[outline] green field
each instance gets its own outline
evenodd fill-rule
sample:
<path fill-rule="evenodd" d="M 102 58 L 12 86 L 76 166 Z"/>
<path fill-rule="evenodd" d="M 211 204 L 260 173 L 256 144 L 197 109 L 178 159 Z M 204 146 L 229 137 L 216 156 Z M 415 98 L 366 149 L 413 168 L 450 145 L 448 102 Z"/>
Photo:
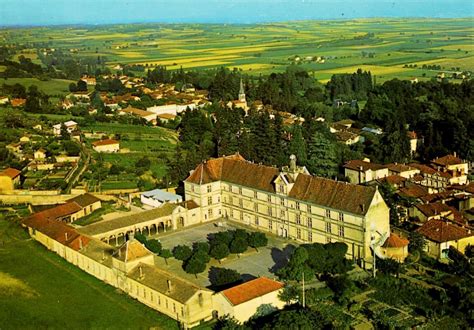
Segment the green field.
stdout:
<path fill-rule="evenodd" d="M 0 328 L 5 329 L 36 329 L 40 328 L 63 329 L 109 329 L 116 328 L 123 329 L 148 328 L 155 327 L 159 329 L 178 329 L 175 321 L 141 304 L 68 263 L 58 256 L 32 240 L 28 240 L 27 234 L 15 224 L 6 221 L 0 216 Z"/>
<path fill-rule="evenodd" d="M 68 90 L 69 84 L 74 81 L 58 79 L 45 80 L 45 81 L 34 78 L 0 78 L 0 85 L 6 84 L 11 85 L 18 83 L 26 87 L 27 88 L 31 85 L 37 85 L 38 89 L 49 95 L 65 95 L 69 93 L 69 88 Z"/>
<path fill-rule="evenodd" d="M 213 68 L 223 66 L 257 74 L 279 71 L 294 62 L 314 73 L 315 77 L 324 82 L 335 72 L 352 72 L 360 65 L 373 69 L 378 79 L 383 81 L 394 77 L 428 79 L 437 72 L 421 69 L 421 63 L 440 64 L 445 71 L 453 69 L 474 71 L 473 40 L 474 29 L 471 18 L 459 19 L 418 19 L 369 19 L 322 21 L 302 21 L 260 24 L 221 25 L 217 24 L 129 24 L 98 26 L 48 27 L 21 29 L 2 29 L 0 36 L 12 42 L 26 45 L 32 41 L 68 52 L 74 48 L 74 56 L 85 57 L 105 57 L 107 64 L 112 67 L 117 64 L 141 64 L 149 67 L 164 65 L 171 69 Z M 324 63 L 304 59 L 308 57 L 324 57 Z M 418 68 L 406 68 L 402 66 L 418 64 Z M 300 57 L 301 61 L 293 61 L 296 55 Z"/>

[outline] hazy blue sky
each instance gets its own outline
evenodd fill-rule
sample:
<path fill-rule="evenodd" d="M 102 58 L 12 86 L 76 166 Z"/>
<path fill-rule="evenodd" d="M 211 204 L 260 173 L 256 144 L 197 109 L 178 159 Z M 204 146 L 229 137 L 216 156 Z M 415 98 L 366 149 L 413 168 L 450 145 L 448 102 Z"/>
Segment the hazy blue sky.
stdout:
<path fill-rule="evenodd" d="M 377 17 L 472 17 L 474 13 L 474 0 L 468 0 L 360 0 L 338 0 L 332 1 L 324 0 L 143 0 L 0 0 L 0 25 L 37 25 L 86 23 L 91 24 L 140 22 L 161 22 L 246 23 L 292 20 Z"/>

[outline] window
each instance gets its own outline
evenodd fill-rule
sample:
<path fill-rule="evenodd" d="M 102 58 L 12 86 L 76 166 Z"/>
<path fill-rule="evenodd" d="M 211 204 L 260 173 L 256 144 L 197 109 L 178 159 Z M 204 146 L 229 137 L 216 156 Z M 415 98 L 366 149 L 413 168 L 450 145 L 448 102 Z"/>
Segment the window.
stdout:
<path fill-rule="evenodd" d="M 212 203 L 212 197 L 210 197 L 212 196 L 208 197 L 208 205 L 211 205 Z"/>
<path fill-rule="evenodd" d="M 195 188 L 193 184 L 191 184 L 191 191 L 194 192 L 195 192 Z"/>
<path fill-rule="evenodd" d="M 280 205 L 283 206 L 285 205 L 285 201 L 282 197 L 280 200 Z"/>
<path fill-rule="evenodd" d="M 173 312 L 177 313 L 176 312 L 176 306 L 174 302 L 173 304 Z"/>
<path fill-rule="evenodd" d="M 221 201 L 221 200 L 220 196 L 217 196 L 217 202 L 220 203 Z"/>
<path fill-rule="evenodd" d="M 255 225 L 258 226 L 259 224 L 259 218 L 257 217 L 255 217 Z"/>
<path fill-rule="evenodd" d="M 243 212 L 240 212 L 240 220 L 243 221 L 244 217 L 244 216 Z"/>
<path fill-rule="evenodd" d="M 207 188 L 207 193 L 210 193 L 212 190 L 212 185 L 208 185 Z"/>
<path fill-rule="evenodd" d="M 312 219 L 311 218 L 307 218 L 307 226 L 310 228 L 312 228 Z"/>
<path fill-rule="evenodd" d="M 331 243 L 331 239 L 328 235 L 326 238 L 326 243 Z"/>
<path fill-rule="evenodd" d="M 330 210 L 326 210 L 326 216 L 327 218 L 331 218 L 331 211 Z"/>
<path fill-rule="evenodd" d="M 338 231 L 339 238 L 340 237 L 344 237 L 344 226 L 339 226 Z"/>
<path fill-rule="evenodd" d="M 296 209 L 299 210 L 300 210 L 300 204 L 301 203 L 297 202 L 295 204 Z"/>
<path fill-rule="evenodd" d="M 267 195 L 267 201 L 270 202 L 271 202 L 271 195 Z"/>
<path fill-rule="evenodd" d="M 241 187 L 237 188 L 239 189 L 239 194 L 242 195 L 242 188 Z"/>
<path fill-rule="evenodd" d="M 150 299 L 152 303 L 154 300 L 154 296 L 152 292 L 150 295 Z"/>
<path fill-rule="evenodd" d="M 313 241 L 312 233 L 310 230 L 308 233 L 308 241 L 311 242 Z"/>
<path fill-rule="evenodd" d="M 339 212 L 339 219 L 340 221 L 344 221 L 344 214 L 341 212 Z"/>
<path fill-rule="evenodd" d="M 168 301 L 166 298 L 165 300 L 165 305 L 168 310 L 169 307 Z"/>
<path fill-rule="evenodd" d="M 326 223 L 326 231 L 327 233 L 331 233 L 331 224 L 330 223 Z"/>
<path fill-rule="evenodd" d="M 308 205 L 308 212 L 311 213 L 312 213 L 312 209 L 311 205 Z"/>
<path fill-rule="evenodd" d="M 181 307 L 181 316 L 185 317 L 184 316 L 184 309 L 185 308 Z"/>
<path fill-rule="evenodd" d="M 209 208 L 208 213 L 209 218 L 211 218 L 213 215 L 213 211 L 214 210 L 210 209 Z"/>
<path fill-rule="evenodd" d="M 301 229 L 299 228 L 297 228 L 297 239 L 301 239 Z"/>
<path fill-rule="evenodd" d="M 160 295 L 158 295 L 157 298 L 158 305 L 161 305 L 161 302 Z"/>
<path fill-rule="evenodd" d="M 257 197 L 257 193 L 255 190 L 254 194 L 254 198 L 257 199 L 258 195 Z"/>
<path fill-rule="evenodd" d="M 267 212 L 269 216 L 272 216 L 272 208 L 270 207 L 269 206 Z"/>
<path fill-rule="evenodd" d="M 239 205 L 242 209 L 243 205 L 243 201 L 242 198 L 239 198 Z"/>
<path fill-rule="evenodd" d="M 296 224 L 301 225 L 301 219 L 300 214 L 296 214 Z"/>
<path fill-rule="evenodd" d="M 279 191 L 280 193 L 284 193 L 285 192 L 284 185 L 279 185 Z"/>
<path fill-rule="evenodd" d="M 254 203 L 254 211 L 257 212 L 258 212 L 258 203 Z"/>
<path fill-rule="evenodd" d="M 269 220 L 268 226 L 269 224 L 269 229 L 272 230 L 273 226 L 273 224 L 271 220 Z"/>
<path fill-rule="evenodd" d="M 285 211 L 282 210 L 280 213 L 280 217 L 283 218 L 285 218 Z"/>

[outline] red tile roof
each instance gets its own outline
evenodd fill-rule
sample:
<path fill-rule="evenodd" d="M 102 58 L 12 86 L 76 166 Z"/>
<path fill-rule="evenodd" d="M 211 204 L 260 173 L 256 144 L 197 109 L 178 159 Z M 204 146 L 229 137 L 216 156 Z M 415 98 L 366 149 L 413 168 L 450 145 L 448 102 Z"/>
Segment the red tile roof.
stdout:
<path fill-rule="evenodd" d="M 399 185 L 408 180 L 404 177 L 397 175 L 391 175 L 386 177 L 385 177 L 378 180 L 378 181 L 383 182 L 385 182 L 391 185 Z"/>
<path fill-rule="evenodd" d="M 14 178 L 18 177 L 21 173 L 22 172 L 14 168 L 8 168 L 0 172 L 0 176 L 7 176 L 11 178 L 12 179 L 16 179 Z"/>
<path fill-rule="evenodd" d="M 26 99 L 16 98 L 14 99 L 12 99 L 11 102 L 12 107 L 17 107 L 24 106 L 26 103 Z"/>
<path fill-rule="evenodd" d="M 93 146 L 100 146 L 107 145 L 118 144 L 119 142 L 119 141 L 112 139 L 104 139 L 106 140 L 101 140 L 93 142 L 92 143 Z"/>
<path fill-rule="evenodd" d="M 344 164 L 344 167 L 350 169 L 358 171 L 362 168 L 363 171 L 372 170 L 374 171 L 383 169 L 384 167 L 385 166 L 375 163 L 368 162 L 361 160 L 351 160 Z"/>
<path fill-rule="evenodd" d="M 451 241 L 473 236 L 472 231 L 464 227 L 450 222 L 445 220 L 440 220 L 434 219 L 428 221 L 421 227 L 416 230 L 424 236 L 429 240 L 439 243 Z"/>
<path fill-rule="evenodd" d="M 80 207 L 84 208 L 85 207 L 93 204 L 97 202 L 102 201 L 90 193 L 86 193 L 77 196 L 73 198 L 68 200 L 68 202 L 73 202 L 77 203 Z"/>
<path fill-rule="evenodd" d="M 74 202 L 67 202 L 67 203 L 59 205 L 54 207 L 34 214 L 25 219 L 33 218 L 37 219 L 58 220 L 66 216 L 79 212 L 83 208 Z"/>
<path fill-rule="evenodd" d="M 417 168 L 412 167 L 408 165 L 396 163 L 391 163 L 393 164 L 388 164 L 384 167 L 387 167 L 390 171 L 399 173 L 401 172 L 417 170 Z"/>
<path fill-rule="evenodd" d="M 417 139 L 417 135 L 415 131 L 408 131 L 407 134 L 408 138 L 411 139 Z"/>
<path fill-rule="evenodd" d="M 233 306 L 238 305 L 264 295 L 278 290 L 284 287 L 283 283 L 276 281 L 270 279 L 265 277 L 260 277 L 255 279 L 225 290 L 221 292 Z"/>
<path fill-rule="evenodd" d="M 391 233 L 382 246 L 382 247 L 387 248 L 399 248 L 403 247 L 408 246 L 409 242 L 409 240 L 404 238 L 402 238 L 397 235 L 393 233 Z"/>
<path fill-rule="evenodd" d="M 450 206 L 447 205 L 439 202 L 435 203 L 425 204 L 418 204 L 414 206 L 427 217 L 452 213 L 455 209 Z"/>
<path fill-rule="evenodd" d="M 433 174 L 437 172 L 436 170 L 429 166 L 422 164 L 414 163 L 410 163 L 409 166 L 419 169 L 422 172 L 420 173 L 429 174 Z"/>
<path fill-rule="evenodd" d="M 450 189 L 451 189 L 468 192 L 469 193 L 474 194 L 474 182 L 470 182 L 469 184 L 463 185 L 454 185 L 449 188 Z"/>
<path fill-rule="evenodd" d="M 453 165 L 462 164 L 463 162 L 461 159 L 453 155 L 445 155 L 447 156 L 440 157 L 433 160 L 432 161 L 433 164 L 443 166 Z"/>
<path fill-rule="evenodd" d="M 399 194 L 407 197 L 418 198 L 429 194 L 427 188 L 421 186 L 416 184 L 411 185 L 400 189 Z"/>

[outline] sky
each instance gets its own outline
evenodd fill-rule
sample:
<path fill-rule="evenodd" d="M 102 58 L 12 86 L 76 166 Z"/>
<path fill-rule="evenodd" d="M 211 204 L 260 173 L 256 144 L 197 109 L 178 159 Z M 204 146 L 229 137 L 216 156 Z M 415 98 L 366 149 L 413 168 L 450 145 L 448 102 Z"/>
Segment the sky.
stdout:
<path fill-rule="evenodd" d="M 0 26 L 33 25 L 96 24 L 129 23 L 155 22 L 166 23 L 255 23 L 316 19 L 344 19 L 374 17 L 434 17 L 439 18 L 474 17 L 474 0 L 344 0 L 183 0 L 0 0 Z"/>

